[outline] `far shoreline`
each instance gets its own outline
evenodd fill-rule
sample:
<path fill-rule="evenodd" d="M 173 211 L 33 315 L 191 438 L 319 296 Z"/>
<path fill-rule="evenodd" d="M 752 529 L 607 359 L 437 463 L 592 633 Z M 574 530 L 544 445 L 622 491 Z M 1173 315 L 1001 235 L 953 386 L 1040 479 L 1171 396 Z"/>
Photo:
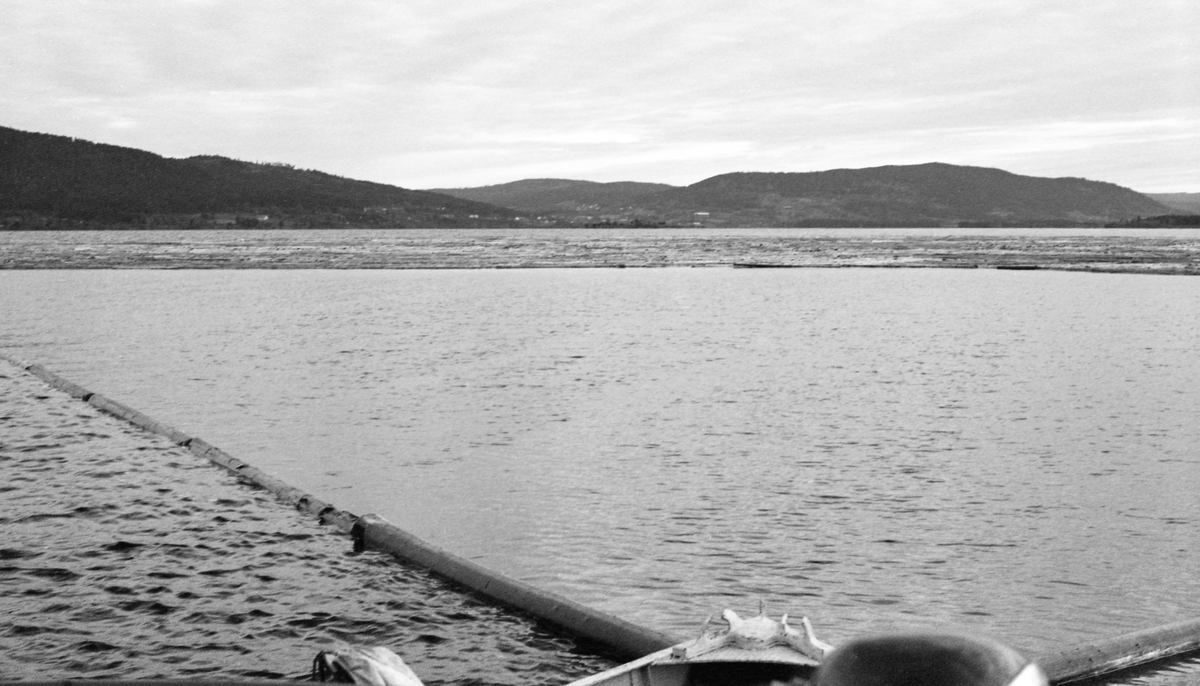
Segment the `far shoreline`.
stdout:
<path fill-rule="evenodd" d="M 1171 229 L 732 229 L 496 229 L 436 230 L 344 229 L 340 231 L 238 230 L 204 231 L 29 231 L 0 233 L 0 270 L 75 269 L 529 269 L 720 267 L 753 270 L 807 268 L 935 268 L 1187 275 L 1200 275 L 1200 231 Z"/>

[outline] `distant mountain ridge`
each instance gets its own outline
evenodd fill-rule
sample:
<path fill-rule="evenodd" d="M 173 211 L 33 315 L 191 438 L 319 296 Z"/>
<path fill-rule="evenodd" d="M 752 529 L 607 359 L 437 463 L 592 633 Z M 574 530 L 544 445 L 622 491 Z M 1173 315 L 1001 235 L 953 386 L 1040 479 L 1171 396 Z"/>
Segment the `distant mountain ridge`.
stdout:
<path fill-rule="evenodd" d="M 1075 178 L 1025 177 L 998 169 L 937 163 L 798 173 L 741 172 L 718 175 L 687 186 L 633 182 L 602 183 L 560 179 L 533 179 L 476 188 L 411 190 L 277 164 L 250 163 L 212 155 L 173 159 L 140 150 L 0 127 L 0 228 L 201 228 L 230 225 L 278 228 L 341 227 L 473 227 L 615 225 L 638 226 L 814 227 L 1097 226 L 1168 214 L 1173 210 L 1156 200 L 1115 184 Z M 1178 207 L 1191 197 L 1165 197 Z"/>
<path fill-rule="evenodd" d="M 544 179 L 471 189 L 438 189 L 443 193 L 529 210 L 544 211 L 558 220 L 576 223 L 652 223 L 739 227 L 940 226 L 1097 226 L 1141 216 L 1168 213 L 1169 208 L 1149 197 L 1115 184 L 1075 178 L 1045 178 L 1018 175 L 998 169 L 932 163 L 799 173 L 738 172 L 715 176 L 685 187 L 639 184 L 610 184 Z M 603 187 L 603 203 L 596 201 L 597 186 Z"/>
<path fill-rule="evenodd" d="M 1162 193 L 1160 194 L 1147 194 L 1147 196 L 1169 207 L 1174 210 L 1186 212 L 1193 214 L 1200 214 L 1200 193 Z"/>
<path fill-rule="evenodd" d="M 244 214 L 250 217 L 290 217 L 293 225 L 344 225 L 348 223 L 385 226 L 419 226 L 510 225 L 516 213 L 507 209 L 427 192 L 344 178 L 312 170 L 298 170 L 288 165 L 252 163 L 216 156 L 171 159 L 140 150 L 0 127 L 0 212 L 33 214 L 59 221 L 126 224 L 145 221 L 147 217 L 201 214 Z"/>
<path fill-rule="evenodd" d="M 606 183 L 560 179 L 529 179 L 509 183 L 472 188 L 442 189 L 428 189 L 433 192 L 498 205 L 528 212 L 564 212 L 607 213 L 624 211 L 634 203 L 656 193 L 676 188 L 667 184 L 632 182 L 610 182 Z"/>

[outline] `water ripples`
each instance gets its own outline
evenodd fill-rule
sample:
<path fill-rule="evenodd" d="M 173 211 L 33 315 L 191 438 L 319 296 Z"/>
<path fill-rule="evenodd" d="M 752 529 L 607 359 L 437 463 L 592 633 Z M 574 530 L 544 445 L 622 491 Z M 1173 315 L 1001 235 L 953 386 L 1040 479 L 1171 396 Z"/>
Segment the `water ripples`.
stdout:
<path fill-rule="evenodd" d="M 67 397 L 44 393 L 42 384 L 0 361 L 0 468 L 6 476 L 0 522 L 6 535 L 0 551 L 0 606 L 7 620 L 0 629 L 0 670 L 11 679 L 218 676 L 280 678 L 304 673 L 314 653 L 339 641 L 388 646 L 406 658 L 428 684 L 558 684 L 612 664 L 530 621 L 474 599 L 422 573 L 377 554 L 352 554 L 349 540 L 281 506 L 273 498 L 161 439 L 127 426 Z"/>
<path fill-rule="evenodd" d="M 809 615 L 827 641 L 884 630 L 961 628 L 995 636 L 1030 653 L 1194 616 L 1200 581 L 1191 531 L 1200 519 L 1196 467 L 1200 282 L 1188 278 L 983 270 L 465 269 L 448 271 L 0 272 L 0 345 L 198 436 L 344 509 L 381 514 L 407 530 L 487 566 L 652 628 L 686 635 L 725 606 Z M 70 515 L 61 502 L 36 514 Z"/>

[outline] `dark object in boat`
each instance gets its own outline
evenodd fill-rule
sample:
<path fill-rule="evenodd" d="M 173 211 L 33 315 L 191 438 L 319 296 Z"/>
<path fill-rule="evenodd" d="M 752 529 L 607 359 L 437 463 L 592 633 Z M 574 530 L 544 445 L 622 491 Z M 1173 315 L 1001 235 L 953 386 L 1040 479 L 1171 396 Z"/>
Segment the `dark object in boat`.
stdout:
<path fill-rule="evenodd" d="M 851 641 L 832 650 L 817 669 L 813 686 L 1045 686 L 1049 682 L 1041 668 L 1007 646 L 991 640 L 950 634 L 900 634 L 865 638 Z"/>

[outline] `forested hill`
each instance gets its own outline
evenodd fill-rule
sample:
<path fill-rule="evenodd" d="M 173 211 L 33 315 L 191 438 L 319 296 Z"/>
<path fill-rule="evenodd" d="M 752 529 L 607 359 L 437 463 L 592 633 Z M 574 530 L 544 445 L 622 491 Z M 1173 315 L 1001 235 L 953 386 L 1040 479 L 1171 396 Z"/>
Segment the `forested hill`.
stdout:
<path fill-rule="evenodd" d="M 173 159 L 140 150 L 0 127 L 0 229 L 51 228 L 211 227 L 232 224 L 273 228 L 342 227 L 481 227 L 582 225 L 776 227 L 1100 226 L 1171 213 L 1170 209 L 1152 198 L 1114 184 L 1075 178 L 1046 178 L 1023 176 L 996 169 L 936 163 L 801 173 L 742 172 L 718 175 L 685 187 L 635 182 L 601 183 L 556 179 L 534 179 L 488 187 L 421 191 L 339 177 L 317 171 L 210 156 Z"/>
<path fill-rule="evenodd" d="M 604 214 L 623 211 L 636 204 L 650 200 L 648 196 L 675 188 L 666 184 L 635 182 L 610 182 L 606 183 L 561 179 L 528 179 L 509 183 L 471 188 L 443 189 L 430 189 L 431 191 L 534 213 L 577 213 Z"/>
<path fill-rule="evenodd" d="M 513 206 L 520 202 L 529 210 L 535 202 L 562 222 L 575 223 L 649 224 L 760 227 L 787 227 L 1096 226 L 1143 216 L 1166 214 L 1171 210 L 1150 197 L 1114 184 L 1075 178 L 1045 178 L 1018 175 L 999 169 L 933 163 L 801 173 L 740 172 L 715 176 L 685 187 L 640 184 L 600 184 L 563 180 L 540 180 L 470 189 L 445 189 L 441 192 Z"/>
<path fill-rule="evenodd" d="M 153 217 L 161 223 L 166 216 L 195 215 L 244 215 L 291 218 L 293 226 L 345 225 L 414 226 L 505 226 L 514 222 L 515 211 L 429 192 L 343 178 L 312 170 L 299 170 L 286 165 L 253 163 L 212 156 L 171 159 L 140 150 L 0 127 L 0 214 L 23 214 L 28 222 L 30 216 L 102 224 L 141 223 Z"/>
<path fill-rule="evenodd" d="M 806 173 L 735 173 L 713 177 L 673 192 L 663 199 L 664 205 L 677 210 L 711 203 L 717 211 L 783 223 L 832 224 L 885 224 L 899 226 L 934 226 L 956 224 L 1046 226 L 1080 224 L 1098 224 L 1141 215 L 1162 213 L 1166 208 L 1156 201 L 1130 189 L 1108 183 L 1076 178 L 1047 178 L 1018 175 L 998 169 L 932 163 L 917 165 L 835 170 Z"/>
<path fill-rule="evenodd" d="M 1164 193 L 1160 194 L 1146 194 L 1151 198 L 1177 211 L 1182 211 L 1194 214 L 1200 214 L 1200 193 Z"/>

